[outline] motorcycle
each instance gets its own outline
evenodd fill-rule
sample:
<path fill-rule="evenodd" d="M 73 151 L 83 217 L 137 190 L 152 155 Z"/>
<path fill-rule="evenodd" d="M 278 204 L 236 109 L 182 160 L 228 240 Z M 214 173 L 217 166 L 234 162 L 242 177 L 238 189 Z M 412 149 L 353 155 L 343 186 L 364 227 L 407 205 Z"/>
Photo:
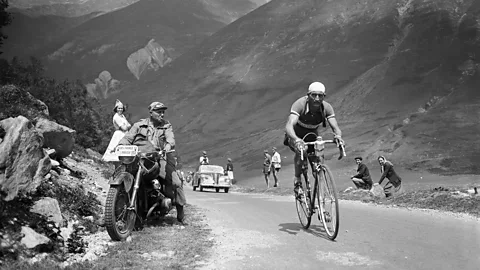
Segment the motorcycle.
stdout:
<path fill-rule="evenodd" d="M 135 145 L 119 145 L 115 150 L 121 164 L 116 168 L 112 179 L 109 183 L 110 187 L 107 196 L 105 207 L 105 225 L 108 233 L 112 240 L 117 241 L 125 240 L 135 229 L 143 227 L 149 217 L 166 215 L 172 208 L 171 200 L 164 195 L 164 188 L 157 179 L 159 174 L 160 167 L 158 162 L 161 158 L 165 158 L 165 152 L 143 152 Z"/>

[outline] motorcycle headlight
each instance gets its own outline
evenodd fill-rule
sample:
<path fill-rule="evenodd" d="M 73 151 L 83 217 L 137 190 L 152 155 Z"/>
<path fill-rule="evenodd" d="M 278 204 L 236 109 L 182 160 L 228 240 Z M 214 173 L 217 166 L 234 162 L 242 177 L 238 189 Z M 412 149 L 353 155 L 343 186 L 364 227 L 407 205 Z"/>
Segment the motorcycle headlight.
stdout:
<path fill-rule="evenodd" d="M 121 164 L 128 164 L 132 163 L 135 159 L 135 156 L 119 156 L 119 161 L 123 163 Z"/>

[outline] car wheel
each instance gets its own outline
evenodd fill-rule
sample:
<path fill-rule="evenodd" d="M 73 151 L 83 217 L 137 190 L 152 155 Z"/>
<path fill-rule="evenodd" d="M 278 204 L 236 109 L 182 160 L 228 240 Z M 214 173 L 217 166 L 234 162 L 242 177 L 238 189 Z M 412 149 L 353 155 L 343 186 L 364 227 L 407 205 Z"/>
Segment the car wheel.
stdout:
<path fill-rule="evenodd" d="M 229 188 L 225 188 L 224 190 L 226 194 L 227 193 L 229 192 Z"/>
<path fill-rule="evenodd" d="M 193 185 L 193 191 L 196 191 L 196 187 L 197 186 Z"/>
<path fill-rule="evenodd" d="M 220 191 L 220 188 L 215 188 L 217 193 Z"/>
<path fill-rule="evenodd" d="M 201 185 L 199 189 L 201 193 L 202 191 L 203 193 L 203 187 Z"/>

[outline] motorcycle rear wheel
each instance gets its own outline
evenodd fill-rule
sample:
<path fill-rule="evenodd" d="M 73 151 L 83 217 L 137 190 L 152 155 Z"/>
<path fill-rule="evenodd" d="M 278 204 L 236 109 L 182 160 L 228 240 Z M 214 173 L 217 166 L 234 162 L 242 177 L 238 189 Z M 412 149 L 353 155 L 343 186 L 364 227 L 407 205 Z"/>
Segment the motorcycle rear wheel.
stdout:
<path fill-rule="evenodd" d="M 117 241 L 123 241 L 130 235 L 133 230 L 135 225 L 136 215 L 135 211 L 127 209 L 130 204 L 130 195 L 126 192 L 123 184 L 119 184 L 121 185 L 111 186 L 107 195 L 106 203 L 105 208 L 105 225 L 108 233 L 112 240 Z"/>

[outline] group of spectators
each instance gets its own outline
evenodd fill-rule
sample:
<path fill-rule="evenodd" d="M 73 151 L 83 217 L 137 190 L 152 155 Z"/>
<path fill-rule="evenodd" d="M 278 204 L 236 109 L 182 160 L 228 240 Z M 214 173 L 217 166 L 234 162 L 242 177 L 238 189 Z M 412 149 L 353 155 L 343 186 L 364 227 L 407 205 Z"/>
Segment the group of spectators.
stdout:
<path fill-rule="evenodd" d="M 401 183 L 402 179 L 396 172 L 392 163 L 383 156 L 379 156 L 377 159 L 380 165 L 382 174 L 378 182 L 374 184 L 371 177 L 368 167 L 363 162 L 362 157 L 356 157 L 355 160 L 358 166 L 356 175 L 352 175 L 351 178 L 356 188 L 361 189 L 371 190 L 377 185 L 381 185 L 386 177 L 389 181 L 383 188 L 385 195 L 387 198 L 400 191 L 401 187 Z"/>
<path fill-rule="evenodd" d="M 278 174 L 281 168 L 281 157 L 279 153 L 277 151 L 276 147 L 272 147 L 272 155 L 270 155 L 268 150 L 264 150 L 264 158 L 263 169 L 262 171 L 264 175 L 267 187 L 268 189 L 270 186 L 270 174 L 273 174 L 274 182 L 273 188 L 274 187 L 279 187 Z"/>

